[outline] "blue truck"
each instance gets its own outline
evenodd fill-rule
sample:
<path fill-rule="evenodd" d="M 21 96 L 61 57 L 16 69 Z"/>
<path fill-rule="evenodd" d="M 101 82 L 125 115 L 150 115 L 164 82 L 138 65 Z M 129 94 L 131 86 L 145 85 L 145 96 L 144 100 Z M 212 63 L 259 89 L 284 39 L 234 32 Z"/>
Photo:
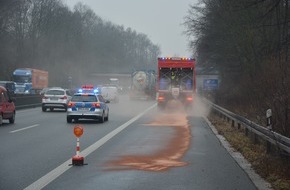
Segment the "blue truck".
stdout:
<path fill-rule="evenodd" d="M 44 88 L 47 88 L 48 86 L 48 72 L 43 70 L 36 69 L 30 68 L 18 68 L 20 69 L 16 69 L 13 73 L 13 80 L 15 83 L 15 93 L 20 94 L 29 94 L 34 91 L 35 92 L 40 91 Z"/>

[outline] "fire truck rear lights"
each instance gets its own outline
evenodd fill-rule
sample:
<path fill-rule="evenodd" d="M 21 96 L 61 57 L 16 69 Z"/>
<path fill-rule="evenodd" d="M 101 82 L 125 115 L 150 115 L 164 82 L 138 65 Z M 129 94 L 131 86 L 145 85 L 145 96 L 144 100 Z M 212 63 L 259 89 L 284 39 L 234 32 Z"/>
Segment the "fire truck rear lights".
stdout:
<path fill-rule="evenodd" d="M 185 57 L 181 58 L 181 60 L 192 60 L 192 58 L 188 58 Z"/>
<path fill-rule="evenodd" d="M 157 59 L 162 60 L 182 60 L 186 61 L 195 60 L 192 58 L 184 57 L 180 58 L 182 57 L 161 57 Z"/>

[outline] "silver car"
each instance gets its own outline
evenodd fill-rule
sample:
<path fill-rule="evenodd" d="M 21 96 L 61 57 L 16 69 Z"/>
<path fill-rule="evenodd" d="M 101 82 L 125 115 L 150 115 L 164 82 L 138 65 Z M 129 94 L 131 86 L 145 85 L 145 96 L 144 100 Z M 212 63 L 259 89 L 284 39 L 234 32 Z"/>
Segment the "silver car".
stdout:
<path fill-rule="evenodd" d="M 72 97 L 70 91 L 71 90 L 59 88 L 50 88 L 50 89 L 46 91 L 42 98 L 42 110 L 44 113 L 47 109 L 51 109 L 49 110 L 52 111 L 56 108 L 60 109 L 64 109 L 64 111 L 67 111 L 67 106 Z"/>
<path fill-rule="evenodd" d="M 71 123 L 73 119 L 76 123 L 79 119 L 98 119 L 102 124 L 104 121 L 108 121 L 109 117 L 109 108 L 106 104 L 110 102 L 106 100 L 100 95 L 99 95 L 92 93 L 76 93 L 78 94 L 74 94 L 71 100 L 68 105 L 67 114 L 67 123 Z"/>

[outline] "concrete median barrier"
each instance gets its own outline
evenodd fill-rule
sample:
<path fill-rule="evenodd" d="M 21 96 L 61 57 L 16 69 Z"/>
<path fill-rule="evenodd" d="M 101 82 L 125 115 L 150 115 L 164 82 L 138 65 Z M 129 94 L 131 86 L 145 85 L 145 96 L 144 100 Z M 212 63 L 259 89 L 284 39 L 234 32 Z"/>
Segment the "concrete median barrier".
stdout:
<path fill-rule="evenodd" d="M 28 108 L 38 107 L 41 106 L 42 97 L 41 95 L 33 94 L 16 94 L 12 96 L 15 100 L 15 102 L 16 110 Z"/>

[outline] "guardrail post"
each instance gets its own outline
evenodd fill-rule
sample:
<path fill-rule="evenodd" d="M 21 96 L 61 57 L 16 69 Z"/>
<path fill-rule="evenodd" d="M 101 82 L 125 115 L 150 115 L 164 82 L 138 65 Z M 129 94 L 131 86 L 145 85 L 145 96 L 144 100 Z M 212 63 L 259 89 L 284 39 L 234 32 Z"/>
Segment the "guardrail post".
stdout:
<path fill-rule="evenodd" d="M 234 120 L 232 120 L 231 127 L 234 128 L 235 124 Z"/>
<path fill-rule="evenodd" d="M 249 132 L 248 128 L 246 126 L 245 131 L 245 135 L 248 136 Z"/>
<path fill-rule="evenodd" d="M 239 124 L 238 122 L 238 128 L 240 131 L 241 126 L 240 122 Z"/>

